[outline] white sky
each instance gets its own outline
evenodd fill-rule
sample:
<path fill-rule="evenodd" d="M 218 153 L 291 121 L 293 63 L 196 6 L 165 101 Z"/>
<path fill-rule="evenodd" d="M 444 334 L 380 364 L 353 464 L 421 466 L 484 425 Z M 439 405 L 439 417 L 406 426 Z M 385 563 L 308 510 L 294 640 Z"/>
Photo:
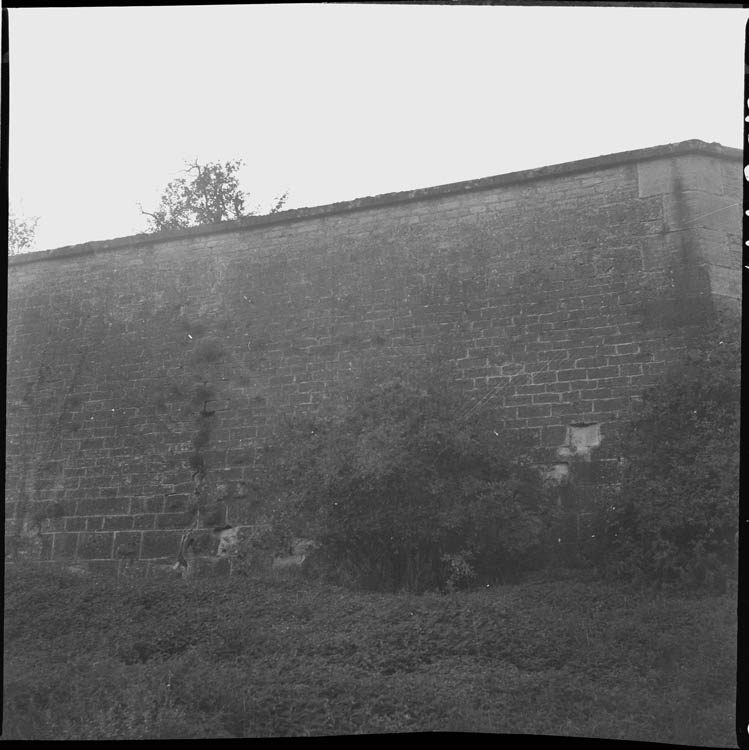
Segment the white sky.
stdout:
<path fill-rule="evenodd" d="M 604 8 L 305 5 L 279 5 L 29 9 L 10 9 L 10 200 L 18 214 L 39 217 L 36 250 L 136 233 L 146 228 L 137 204 L 154 209 L 164 186 L 180 172 L 185 160 L 243 159 L 247 164 L 241 182 L 264 209 L 282 192 L 290 190 L 289 209 L 486 176 L 694 138 L 741 148 L 744 28 L 749 10 L 712 8 Z"/>

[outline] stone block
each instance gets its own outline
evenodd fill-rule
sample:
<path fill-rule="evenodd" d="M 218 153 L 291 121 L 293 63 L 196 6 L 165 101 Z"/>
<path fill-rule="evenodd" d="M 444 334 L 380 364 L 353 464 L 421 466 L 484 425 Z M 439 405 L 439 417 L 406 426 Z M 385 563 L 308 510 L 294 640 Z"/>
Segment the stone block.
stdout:
<path fill-rule="evenodd" d="M 53 559 L 58 560 L 71 560 L 75 558 L 78 541 L 78 533 L 66 533 L 58 533 L 54 534 L 52 554 Z"/>
<path fill-rule="evenodd" d="M 130 516 L 105 516 L 103 522 L 102 530 L 109 531 L 129 530 L 133 528 L 133 518 Z"/>
<path fill-rule="evenodd" d="M 164 509 L 165 499 L 163 495 L 156 495 L 143 498 L 143 510 L 147 513 L 161 513 Z"/>
<path fill-rule="evenodd" d="M 547 417 L 551 416 L 551 407 L 547 404 L 540 404 L 542 405 L 528 406 L 519 406 L 517 412 L 517 417 L 520 419 L 524 418 L 543 417 Z"/>
<path fill-rule="evenodd" d="M 703 155 L 689 154 L 676 157 L 653 159 L 637 163 L 638 193 L 640 198 L 673 193 L 678 180 L 681 184 L 681 190 L 698 190 L 723 195 L 723 178 L 720 161 Z"/>
<path fill-rule="evenodd" d="M 164 512 L 169 513 L 178 513 L 185 512 L 193 501 L 193 498 L 188 494 L 179 493 L 177 494 L 170 494 L 166 495 L 164 506 Z"/>
<path fill-rule="evenodd" d="M 182 513 L 160 514 L 156 516 L 156 529 L 184 529 L 190 526 L 194 521 L 196 514 L 190 511 Z"/>
<path fill-rule="evenodd" d="M 558 381 L 574 381 L 580 379 L 587 379 L 587 370 L 582 368 L 573 368 L 575 369 L 561 370 L 557 372 L 557 377 Z"/>
<path fill-rule="evenodd" d="M 707 267 L 712 295 L 732 298 L 738 300 L 742 298 L 742 281 L 741 268 L 734 269 L 716 265 L 711 265 Z"/>
<path fill-rule="evenodd" d="M 710 229 L 723 230 L 734 227 L 737 234 L 741 223 L 741 206 L 734 201 L 727 197 L 696 191 L 687 191 L 679 194 L 671 194 L 663 196 L 664 222 L 670 231 L 683 229 L 692 232 L 702 229 Z"/>
<path fill-rule="evenodd" d="M 79 500 L 76 507 L 75 515 L 80 516 L 97 516 L 129 513 L 130 505 L 130 500 L 126 498 L 106 497 L 97 497 Z"/>
<path fill-rule="evenodd" d="M 65 519 L 65 531 L 71 532 L 76 531 L 80 531 L 85 530 L 86 526 L 86 517 L 70 517 Z"/>
<path fill-rule="evenodd" d="M 140 557 L 141 533 L 129 531 L 130 532 L 118 532 L 115 534 L 114 547 L 114 557 L 119 558 L 130 558 L 134 559 Z"/>
<path fill-rule="evenodd" d="M 593 408 L 594 412 L 600 412 L 623 411 L 629 408 L 629 399 L 620 397 L 618 398 L 609 398 L 595 399 L 593 403 Z"/>
<path fill-rule="evenodd" d="M 64 518 L 46 518 L 41 521 L 41 532 L 46 533 L 64 531 L 66 519 Z"/>
<path fill-rule="evenodd" d="M 552 383 L 557 380 L 557 372 L 553 371 L 545 371 L 534 373 L 532 377 L 532 384 L 541 384 Z"/>
<path fill-rule="evenodd" d="M 86 560 L 101 559 L 107 559 L 112 557 L 114 533 L 109 532 L 81 532 L 77 552 L 78 558 Z"/>
<path fill-rule="evenodd" d="M 600 424 L 596 422 L 571 424 L 567 428 L 565 443 L 559 447 L 556 454 L 561 458 L 581 458 L 586 460 L 590 459 L 591 451 L 599 446 L 601 442 Z"/>
<path fill-rule="evenodd" d="M 142 535 L 141 559 L 175 558 L 179 549 L 182 533 L 181 531 L 144 531 Z"/>
<path fill-rule="evenodd" d="M 144 514 L 133 516 L 133 529 L 145 530 L 155 528 L 156 516 L 155 514 Z"/>

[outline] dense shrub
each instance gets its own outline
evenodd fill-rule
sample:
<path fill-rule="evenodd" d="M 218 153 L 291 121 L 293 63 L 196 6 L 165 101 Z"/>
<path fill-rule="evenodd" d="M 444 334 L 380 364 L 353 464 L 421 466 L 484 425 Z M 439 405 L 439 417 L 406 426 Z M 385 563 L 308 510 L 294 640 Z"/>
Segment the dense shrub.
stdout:
<path fill-rule="evenodd" d="M 417 590 L 510 574 L 531 563 L 539 542 L 545 503 L 538 473 L 522 460 L 523 445 L 497 430 L 498 421 L 490 409 L 482 409 L 466 420 L 467 400 L 448 367 L 430 362 L 421 365 L 410 363 L 370 373 L 350 389 L 343 388 L 336 400 L 313 415 L 289 420 L 287 427 L 267 456 L 268 476 L 276 477 L 274 523 L 293 533 L 312 537 L 323 545 L 317 555 L 328 570 L 335 570 L 340 581 L 372 588 Z"/>
<path fill-rule="evenodd" d="M 607 530 L 612 545 L 610 559 L 613 568 L 623 573 L 662 582 L 720 584 L 734 568 L 738 519 L 740 376 L 739 336 L 737 331 L 712 330 L 696 341 L 689 351 L 685 362 L 667 372 L 661 382 L 644 394 L 642 408 L 626 429 L 623 450 L 626 462 L 621 495 L 608 519 Z"/>

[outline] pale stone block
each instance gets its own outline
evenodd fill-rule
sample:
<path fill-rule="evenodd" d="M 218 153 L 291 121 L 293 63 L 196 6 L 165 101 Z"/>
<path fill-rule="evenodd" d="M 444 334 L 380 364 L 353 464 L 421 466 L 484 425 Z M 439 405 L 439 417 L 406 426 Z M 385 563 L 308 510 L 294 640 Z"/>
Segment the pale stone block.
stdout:
<path fill-rule="evenodd" d="M 723 191 L 725 195 L 731 195 L 737 200 L 741 199 L 743 183 L 741 166 L 741 162 L 724 160 L 722 164 L 723 186 Z"/>
<path fill-rule="evenodd" d="M 723 232 L 715 230 L 700 229 L 696 233 L 700 250 L 700 256 L 707 264 L 733 269 L 736 273 L 740 273 L 741 261 L 741 246 L 740 241 L 733 241 Z"/>
<path fill-rule="evenodd" d="M 599 447 L 601 443 L 600 423 L 580 423 L 567 426 L 565 442 L 557 449 L 556 453 L 559 458 L 580 458 L 584 460 L 590 460 L 591 451 L 595 448 Z"/>
<path fill-rule="evenodd" d="M 711 294 L 718 296 L 723 296 L 737 299 L 741 299 L 741 267 L 731 268 L 715 265 L 709 265 L 708 270 L 710 280 Z"/>
<path fill-rule="evenodd" d="M 599 446 L 601 441 L 600 428 L 600 424 L 596 423 L 584 424 L 572 425 L 568 426 L 567 443 L 578 452 L 588 451 L 591 449 Z"/>
<path fill-rule="evenodd" d="M 702 155 L 695 154 L 669 158 L 644 161 L 637 164 L 639 198 L 656 195 L 673 193 L 679 180 L 682 190 L 699 190 L 719 195 L 723 195 L 723 175 L 721 165 L 718 160 Z"/>
<path fill-rule="evenodd" d="M 669 194 L 663 196 L 664 220 L 669 229 L 673 230 L 682 228 L 694 231 L 700 229 L 716 229 L 726 231 L 735 226 L 736 234 L 740 234 L 741 224 L 741 208 L 737 202 L 723 196 L 714 195 L 700 191 L 690 190 L 677 195 Z"/>

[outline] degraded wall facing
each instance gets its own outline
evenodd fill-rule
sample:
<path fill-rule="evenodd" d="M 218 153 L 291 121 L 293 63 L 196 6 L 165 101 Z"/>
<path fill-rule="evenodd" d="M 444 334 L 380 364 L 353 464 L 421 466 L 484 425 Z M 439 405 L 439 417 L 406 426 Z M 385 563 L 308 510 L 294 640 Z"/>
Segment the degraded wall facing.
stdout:
<path fill-rule="evenodd" d="M 685 338 L 720 312 L 735 314 L 739 306 L 741 152 L 714 144 L 691 141 L 473 181 L 248 219 L 162 235 L 142 235 L 14 257 L 9 265 L 6 505 L 6 558 L 77 562 L 93 570 L 154 569 L 176 562 L 184 530 L 198 524 L 191 535 L 192 550 L 217 571 L 230 569 L 220 555 L 236 530 L 257 524 L 263 500 L 252 486 L 256 452 L 283 411 L 313 408 L 362 357 L 441 348 L 459 369 L 470 403 L 492 392 L 503 406 L 504 427 L 523 430 L 552 478 L 573 483 L 579 497 L 617 480 L 617 428 L 630 403 L 683 351 Z"/>

